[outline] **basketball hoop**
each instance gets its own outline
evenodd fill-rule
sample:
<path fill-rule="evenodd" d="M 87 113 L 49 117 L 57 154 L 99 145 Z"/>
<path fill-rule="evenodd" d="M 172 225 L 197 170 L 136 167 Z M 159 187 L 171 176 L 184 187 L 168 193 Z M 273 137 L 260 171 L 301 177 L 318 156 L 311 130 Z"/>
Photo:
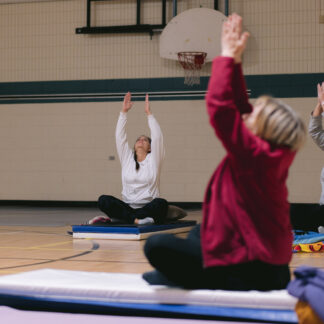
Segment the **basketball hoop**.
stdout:
<path fill-rule="evenodd" d="M 196 84 L 200 84 L 200 71 L 205 62 L 205 59 L 207 55 L 207 53 L 203 52 L 179 52 L 178 55 L 178 60 L 179 62 L 182 66 L 184 68 L 185 74 L 184 84 L 191 86 L 195 85 Z"/>

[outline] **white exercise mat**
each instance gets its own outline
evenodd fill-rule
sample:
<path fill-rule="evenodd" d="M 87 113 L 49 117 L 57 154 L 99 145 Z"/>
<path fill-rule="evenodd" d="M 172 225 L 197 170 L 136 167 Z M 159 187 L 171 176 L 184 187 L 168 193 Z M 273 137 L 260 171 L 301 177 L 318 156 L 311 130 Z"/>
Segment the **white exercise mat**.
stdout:
<path fill-rule="evenodd" d="M 128 303 L 171 304 L 191 305 L 222 306 L 248 308 L 256 308 L 282 310 L 293 310 L 296 303 L 296 299 L 288 294 L 286 290 L 266 292 L 251 291 L 247 292 L 226 291 L 218 290 L 186 290 L 178 288 L 172 288 L 164 286 L 152 286 L 146 283 L 139 274 L 112 273 L 90 272 L 46 269 L 27 272 L 0 277 L 0 294 L 6 294 L 16 296 L 25 296 L 43 298 L 96 301 Z"/>

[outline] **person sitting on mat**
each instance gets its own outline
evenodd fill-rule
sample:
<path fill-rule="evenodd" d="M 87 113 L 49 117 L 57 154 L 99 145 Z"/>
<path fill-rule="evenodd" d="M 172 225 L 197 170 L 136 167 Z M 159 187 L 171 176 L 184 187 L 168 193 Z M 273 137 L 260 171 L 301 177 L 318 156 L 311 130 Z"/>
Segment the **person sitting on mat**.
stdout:
<path fill-rule="evenodd" d="M 292 255 L 292 230 L 289 217 L 286 182 L 289 168 L 293 161 L 297 150 L 302 146 L 306 136 L 305 125 L 293 109 L 281 101 L 267 96 L 260 97 L 255 103 L 253 107 L 249 104 L 241 64 L 242 54 L 245 48 L 249 34 L 242 31 L 242 18 L 234 13 L 224 22 L 222 31 L 221 56 L 214 59 L 206 99 L 210 122 L 227 153 L 210 180 L 205 195 L 203 206 L 203 219 L 200 232 L 197 227 L 184 239 L 168 234 L 160 234 L 148 238 L 144 248 L 144 252 L 150 263 L 156 270 L 142 274 L 143 278 L 151 284 L 164 284 L 180 286 L 189 289 L 260 290 L 264 291 L 285 288 L 290 279 L 289 265 Z"/>
<path fill-rule="evenodd" d="M 122 201 L 110 195 L 103 195 L 99 197 L 98 204 L 99 209 L 108 216 L 98 216 L 89 221 L 88 224 L 103 223 L 110 223 L 113 219 L 128 224 L 149 224 L 153 223 L 160 224 L 165 222 L 168 208 L 168 203 L 165 199 L 159 198 L 159 190 L 161 166 L 165 153 L 162 131 L 157 121 L 151 112 L 148 95 L 146 95 L 145 104 L 145 112 L 148 119 L 148 123 L 151 133 L 151 138 L 144 135 L 138 137 L 135 143 L 134 150 L 130 149 L 127 139 L 126 132 L 127 114 L 134 104 L 131 101 L 131 93 L 128 92 L 124 98 L 123 107 L 120 113 L 116 128 L 116 143 L 118 155 L 121 163 L 122 173 Z"/>
<path fill-rule="evenodd" d="M 320 178 L 322 189 L 319 204 L 315 205 L 304 204 L 296 205 L 291 205 L 291 221 L 294 228 L 299 230 L 312 231 L 319 231 L 324 232 L 324 167 L 321 172 L 321 176 Z M 309 133 L 312 138 L 317 146 L 323 150 L 324 150 L 324 132 L 322 124 L 322 116 L 324 104 L 324 82 L 317 85 L 318 102 L 314 110 L 311 114 L 309 125 Z"/>

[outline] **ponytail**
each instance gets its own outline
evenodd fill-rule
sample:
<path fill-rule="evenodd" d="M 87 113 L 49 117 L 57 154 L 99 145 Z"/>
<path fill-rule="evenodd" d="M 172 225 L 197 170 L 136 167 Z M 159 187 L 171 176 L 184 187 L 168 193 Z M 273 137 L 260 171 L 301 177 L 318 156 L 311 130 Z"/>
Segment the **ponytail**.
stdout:
<path fill-rule="evenodd" d="M 135 150 L 134 152 L 134 158 L 136 165 L 136 170 L 138 171 L 140 167 L 140 166 L 137 160 L 137 155 Z"/>

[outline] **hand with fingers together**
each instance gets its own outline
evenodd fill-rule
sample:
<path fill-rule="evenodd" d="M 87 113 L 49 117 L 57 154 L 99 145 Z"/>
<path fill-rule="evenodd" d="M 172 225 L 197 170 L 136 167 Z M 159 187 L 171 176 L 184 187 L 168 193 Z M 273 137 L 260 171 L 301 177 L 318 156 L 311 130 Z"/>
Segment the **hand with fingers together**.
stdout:
<path fill-rule="evenodd" d="M 152 114 L 151 110 L 150 109 L 149 96 L 150 95 L 146 94 L 145 101 L 145 112 L 147 115 L 148 116 Z"/>
<path fill-rule="evenodd" d="M 127 113 L 132 107 L 133 106 L 133 102 L 131 102 L 131 93 L 129 92 L 127 92 L 124 98 L 123 106 L 122 111 L 123 113 Z"/>
<path fill-rule="evenodd" d="M 223 25 L 221 41 L 221 46 L 222 50 L 221 55 L 223 56 L 230 57 L 234 58 L 235 63 L 240 63 L 242 60 L 242 55 L 245 49 L 249 35 L 249 32 L 242 32 L 242 18 L 238 15 L 234 13 L 228 17 L 228 19 Z"/>
<path fill-rule="evenodd" d="M 323 84 L 318 83 L 317 86 L 317 93 L 318 97 L 318 101 L 321 105 L 323 110 L 324 104 L 324 82 L 321 83 Z"/>
<path fill-rule="evenodd" d="M 313 112 L 312 111 L 312 115 L 313 117 L 317 117 L 319 116 L 323 113 L 324 109 L 324 82 L 320 83 L 322 84 L 318 83 L 317 86 L 317 92 L 318 102 Z"/>

